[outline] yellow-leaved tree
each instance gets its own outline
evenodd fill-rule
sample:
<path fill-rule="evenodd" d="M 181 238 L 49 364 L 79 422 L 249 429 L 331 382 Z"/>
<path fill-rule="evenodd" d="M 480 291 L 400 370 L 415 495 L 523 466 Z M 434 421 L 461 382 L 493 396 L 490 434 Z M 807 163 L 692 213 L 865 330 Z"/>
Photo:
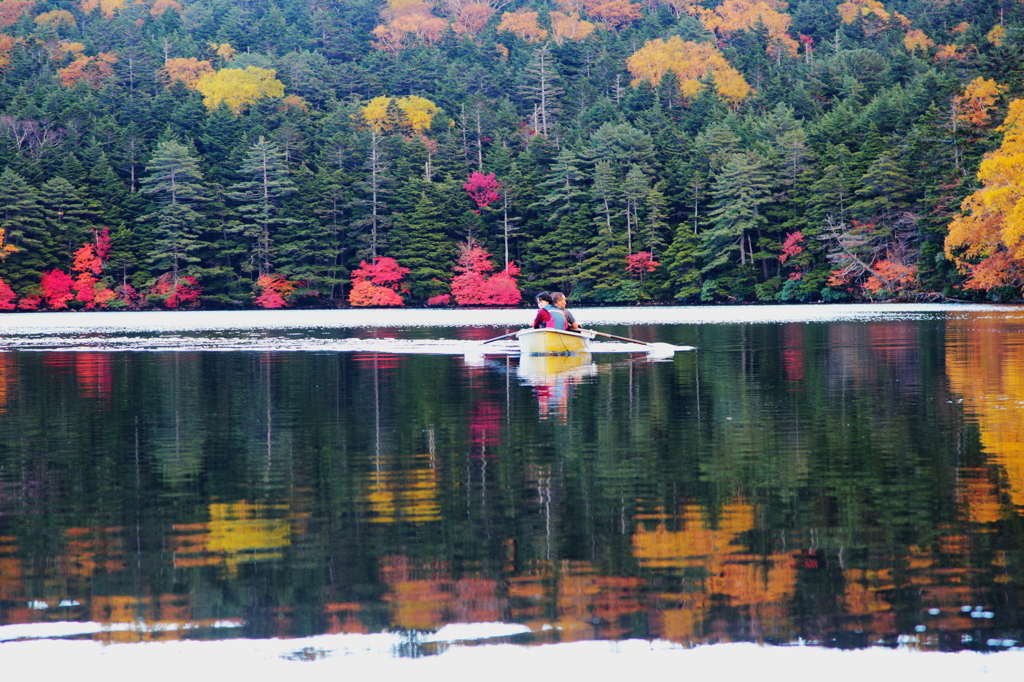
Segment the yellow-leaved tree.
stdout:
<path fill-rule="evenodd" d="M 1011 102 L 1007 116 L 999 131 L 1004 133 L 1002 144 L 997 150 L 987 155 L 980 166 L 978 177 L 983 186 L 965 199 L 961 206 L 962 212 L 953 219 L 945 243 L 945 253 L 968 278 L 964 286 L 969 289 L 989 290 L 995 287 L 1024 285 L 1024 100 L 1018 99 Z"/>
<path fill-rule="evenodd" d="M 215 109 L 223 102 L 236 114 L 241 113 L 245 108 L 262 98 L 278 98 L 284 95 L 284 84 L 276 78 L 276 70 L 250 66 L 245 69 L 224 69 L 203 75 L 197 81 L 195 87 L 204 97 L 204 103 L 208 109 Z"/>
<path fill-rule="evenodd" d="M 539 16 L 538 12 L 524 8 L 520 8 L 513 12 L 504 12 L 501 21 L 497 27 L 497 32 L 509 32 L 519 36 L 523 40 L 528 43 L 534 43 L 542 41 L 547 37 L 548 33 L 545 29 L 541 28 L 538 22 Z"/>
<path fill-rule="evenodd" d="M 731 66 L 719 50 L 709 43 L 698 43 L 691 41 L 684 41 L 678 36 L 672 36 L 666 40 L 658 39 L 646 42 L 644 46 L 626 60 L 627 67 L 633 78 L 633 86 L 646 81 L 656 86 L 667 73 L 672 72 L 677 77 L 682 95 L 691 100 L 704 86 L 704 80 L 711 77 L 717 93 L 731 104 L 737 104 L 751 94 L 751 89 L 741 74 Z"/>
<path fill-rule="evenodd" d="M 387 132 L 396 128 L 404 128 L 416 133 L 422 133 L 430 127 L 435 114 L 439 112 L 440 108 L 430 100 L 416 95 L 405 96 L 394 100 L 388 96 L 379 96 L 370 100 L 361 110 L 362 119 L 369 126 L 378 132 Z M 393 102 L 397 112 L 391 108 Z"/>

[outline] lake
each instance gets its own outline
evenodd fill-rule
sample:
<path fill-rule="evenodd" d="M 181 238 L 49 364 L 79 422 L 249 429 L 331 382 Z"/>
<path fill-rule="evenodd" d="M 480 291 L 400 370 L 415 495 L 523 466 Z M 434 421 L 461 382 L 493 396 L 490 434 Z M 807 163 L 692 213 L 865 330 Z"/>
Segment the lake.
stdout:
<path fill-rule="evenodd" d="M 373 653 L 387 659 L 444 659 L 454 651 L 611 643 L 722 651 L 739 644 L 774 649 L 988 653 L 988 666 L 1020 655 L 1024 631 L 1024 308 L 1011 306 L 878 306 L 580 309 L 576 315 L 598 331 L 696 349 L 648 355 L 644 345 L 604 342 L 588 357 L 519 358 L 510 343 L 478 344 L 529 322 L 533 311 L 291 311 L 244 313 L 16 314 L 0 318 L 0 456 L 0 657 L 21 655 L 17 647 L 89 642 L 127 652 L 140 643 L 275 643 L 275 659 L 313 660 Z"/>

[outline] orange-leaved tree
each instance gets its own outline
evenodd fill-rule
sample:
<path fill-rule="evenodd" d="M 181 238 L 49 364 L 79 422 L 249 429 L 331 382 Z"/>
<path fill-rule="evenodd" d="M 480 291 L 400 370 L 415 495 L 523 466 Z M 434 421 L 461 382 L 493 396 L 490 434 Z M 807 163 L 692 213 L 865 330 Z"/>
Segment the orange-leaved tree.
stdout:
<path fill-rule="evenodd" d="M 262 98 L 281 98 L 284 93 L 284 84 L 276 78 L 276 71 L 272 69 L 265 69 L 249 65 L 246 69 L 222 69 L 213 73 L 207 73 L 199 78 L 195 87 L 204 97 L 203 102 L 209 110 L 216 109 L 223 101 L 233 113 L 238 114 L 247 107 Z"/>
<path fill-rule="evenodd" d="M 349 296 L 349 304 L 355 307 L 380 306 L 402 306 L 404 301 L 399 293 L 402 279 L 411 270 L 400 266 L 395 259 L 387 257 L 373 259 L 373 263 L 361 260 L 360 267 L 352 271 L 353 286 Z"/>
<path fill-rule="evenodd" d="M 259 276 L 257 286 L 261 291 L 260 296 L 254 301 L 258 307 L 273 309 L 290 306 L 290 299 L 299 285 L 299 282 L 288 280 L 283 274 L 269 274 Z"/>
<path fill-rule="evenodd" d="M 418 0 L 392 0 L 381 10 L 381 16 L 387 22 L 373 29 L 372 33 L 375 39 L 371 44 L 378 49 L 396 53 L 405 47 L 411 38 L 429 46 L 438 41 L 449 24 L 443 19 L 432 14 L 430 5 Z"/>
<path fill-rule="evenodd" d="M 210 61 L 201 61 L 196 58 L 169 58 L 165 62 L 161 75 L 169 86 L 176 80 L 181 80 L 190 90 L 196 90 L 199 81 L 202 77 L 215 74 Z"/>
<path fill-rule="evenodd" d="M 1024 285 L 1024 98 L 1011 101 L 1004 124 L 998 130 L 1004 133 L 1002 145 L 983 160 L 977 176 L 983 185 L 961 203 L 962 212 L 953 219 L 945 243 L 945 253 L 968 278 L 964 286 L 968 289 L 983 290 L 1006 286 L 1017 287 Z"/>
<path fill-rule="evenodd" d="M 99 88 L 104 78 L 113 74 L 113 65 L 117 60 L 116 53 L 100 53 L 93 57 L 80 55 L 68 66 L 57 71 L 58 75 L 63 85 L 71 87 L 79 82 L 83 82 L 95 88 Z"/>
<path fill-rule="evenodd" d="M 550 11 L 549 18 L 552 29 L 552 35 L 555 42 L 560 45 L 566 40 L 581 41 L 585 39 L 595 30 L 596 26 L 591 22 L 580 19 L 579 14 L 574 12 L 567 14 L 557 11 Z"/>
<path fill-rule="evenodd" d="M 7 28 L 16 24 L 23 15 L 35 4 L 35 0 L 2 0 L 0 3 L 0 29 Z"/>
<path fill-rule="evenodd" d="M 618 31 L 629 24 L 639 21 L 642 17 L 641 6 L 637 4 L 628 2 L 628 0 L 585 0 L 586 11 L 589 16 L 599 21 L 612 30 Z"/>
<path fill-rule="evenodd" d="M 538 22 L 539 16 L 538 12 L 525 8 L 520 8 L 513 12 L 504 12 L 496 32 L 509 32 L 518 36 L 527 43 L 535 43 L 544 40 L 548 34 L 546 30 L 540 27 Z"/>
<path fill-rule="evenodd" d="M 710 76 L 719 95 L 732 104 L 737 104 L 751 94 L 751 89 L 739 72 L 731 66 L 719 50 L 710 44 L 683 40 L 678 36 L 672 36 L 666 40 L 658 39 L 646 42 L 644 46 L 627 59 L 627 67 L 633 77 L 634 86 L 645 80 L 656 86 L 668 72 L 676 74 L 682 94 L 688 99 L 695 97 L 704 86 L 705 80 Z"/>
<path fill-rule="evenodd" d="M 88 14 L 98 8 L 105 19 L 112 19 L 117 11 L 123 8 L 128 4 L 128 0 L 82 0 L 79 4 L 80 8 L 84 14 Z"/>
<path fill-rule="evenodd" d="M 789 15 L 778 10 L 787 8 L 787 3 L 780 0 L 727 0 L 713 10 L 701 9 L 697 12 L 699 19 L 706 29 L 715 33 L 721 39 L 742 31 L 748 31 L 762 25 L 767 30 L 769 37 L 767 49 L 774 56 L 779 57 L 783 54 L 796 55 L 800 45 L 788 33 L 792 20 Z"/>
<path fill-rule="evenodd" d="M 963 93 L 953 98 L 953 105 L 957 120 L 976 126 L 983 126 L 988 123 L 991 111 L 994 107 L 999 97 L 1007 90 L 1006 86 L 998 84 L 995 80 L 987 79 L 979 76 L 966 86 Z"/>

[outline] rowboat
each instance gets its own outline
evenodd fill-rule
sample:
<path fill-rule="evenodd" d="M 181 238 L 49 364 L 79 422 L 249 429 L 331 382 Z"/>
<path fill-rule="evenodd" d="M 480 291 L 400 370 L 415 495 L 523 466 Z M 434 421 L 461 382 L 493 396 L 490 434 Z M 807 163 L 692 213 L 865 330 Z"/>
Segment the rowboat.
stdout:
<path fill-rule="evenodd" d="M 570 332 L 548 328 L 522 330 L 516 333 L 520 349 L 520 355 L 533 355 L 578 354 L 589 352 L 591 343 L 595 333 L 588 330 L 582 330 L 578 332 Z"/>

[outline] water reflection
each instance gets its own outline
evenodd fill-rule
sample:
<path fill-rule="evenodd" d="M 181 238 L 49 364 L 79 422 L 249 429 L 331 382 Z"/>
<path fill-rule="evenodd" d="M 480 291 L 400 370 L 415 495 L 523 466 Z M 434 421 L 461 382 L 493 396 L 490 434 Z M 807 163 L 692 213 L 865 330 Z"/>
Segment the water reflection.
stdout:
<path fill-rule="evenodd" d="M 264 637 L 400 629 L 414 633 L 462 622 L 513 622 L 530 628 L 518 643 L 659 637 L 682 643 L 807 641 L 839 646 L 909 643 L 924 649 L 1003 649 L 1024 638 L 1020 591 L 1024 575 L 1023 345 L 1018 321 L 979 316 L 962 319 L 825 324 L 725 325 L 660 330 L 663 338 L 703 349 L 662 362 L 616 357 L 491 358 L 469 366 L 460 357 L 309 353 L 0 353 L 0 625 L 76 621 L 82 635 L 112 641 L 235 636 Z"/>

